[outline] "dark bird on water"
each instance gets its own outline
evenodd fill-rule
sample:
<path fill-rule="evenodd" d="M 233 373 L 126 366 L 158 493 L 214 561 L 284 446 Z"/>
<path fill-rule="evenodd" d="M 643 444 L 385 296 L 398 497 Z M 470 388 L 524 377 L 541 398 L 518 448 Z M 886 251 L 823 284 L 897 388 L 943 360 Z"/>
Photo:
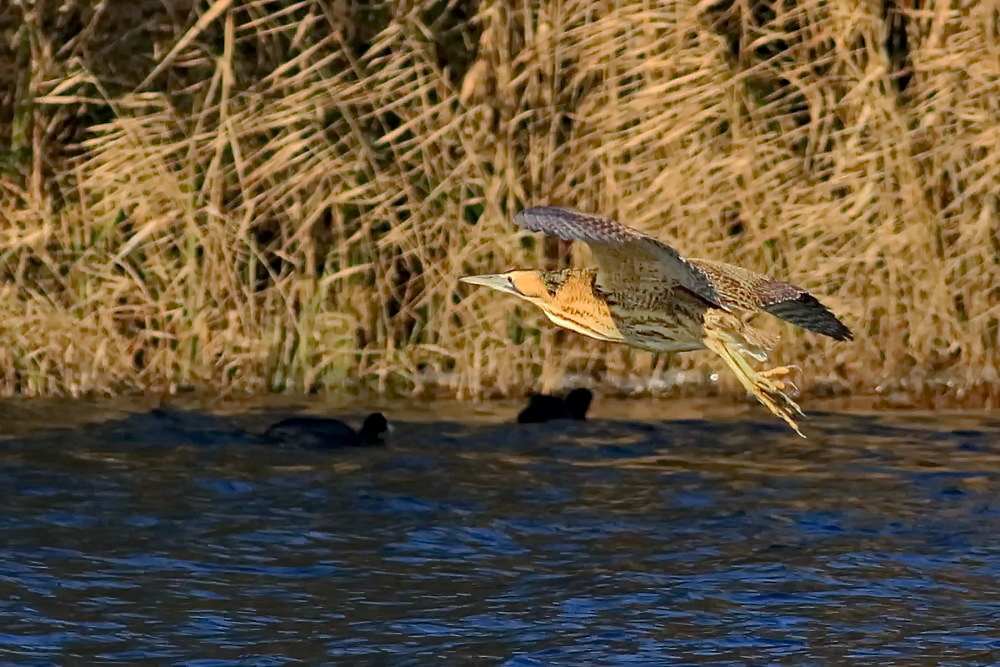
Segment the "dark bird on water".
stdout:
<path fill-rule="evenodd" d="M 853 339 L 851 331 L 811 293 L 790 283 L 714 260 L 686 259 L 666 243 L 605 217 L 554 207 L 532 207 L 517 214 L 514 219 L 517 226 L 565 239 L 586 242 L 597 262 L 598 268 L 573 268 L 556 271 L 514 270 L 505 273 L 462 277 L 463 281 L 507 292 L 538 306 L 553 323 L 599 340 L 617 342 L 656 352 L 678 352 L 707 348 L 719 355 L 750 394 L 802 436 L 794 417 L 804 413 L 785 391 L 789 384 L 779 379 L 792 371 L 784 366 L 758 372 L 748 362 L 746 356 L 764 362 L 776 339 L 751 325 L 745 317 L 763 311 L 803 328 L 843 341 Z"/>
<path fill-rule="evenodd" d="M 518 423 L 540 423 L 556 419 L 585 420 L 594 394 L 587 388 L 577 388 L 570 391 L 565 397 L 561 397 L 542 394 L 534 394 L 530 396 L 528 406 L 520 412 L 517 419 Z"/>
<path fill-rule="evenodd" d="M 315 449 L 327 449 L 383 445 L 382 436 L 391 429 L 388 421 L 382 413 L 377 412 L 368 415 L 358 432 L 339 419 L 313 416 L 294 416 L 279 421 L 268 428 L 264 434 L 266 438 L 283 445 Z"/>

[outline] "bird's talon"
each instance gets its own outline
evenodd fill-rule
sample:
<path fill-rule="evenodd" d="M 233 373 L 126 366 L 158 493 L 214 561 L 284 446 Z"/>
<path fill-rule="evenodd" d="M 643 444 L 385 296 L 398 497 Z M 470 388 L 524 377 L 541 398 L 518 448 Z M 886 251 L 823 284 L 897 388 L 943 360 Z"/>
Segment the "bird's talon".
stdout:
<path fill-rule="evenodd" d="M 789 365 L 785 366 L 780 366 L 758 372 L 763 377 L 771 378 L 773 376 L 784 376 L 789 375 L 795 372 L 801 371 L 800 367 L 796 365 Z"/>

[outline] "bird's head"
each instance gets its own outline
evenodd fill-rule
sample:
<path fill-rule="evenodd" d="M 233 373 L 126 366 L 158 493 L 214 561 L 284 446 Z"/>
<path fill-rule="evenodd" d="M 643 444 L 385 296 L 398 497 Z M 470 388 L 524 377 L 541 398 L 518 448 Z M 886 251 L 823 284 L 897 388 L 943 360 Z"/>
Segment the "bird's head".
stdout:
<path fill-rule="evenodd" d="M 459 278 L 463 282 L 485 286 L 495 290 L 512 294 L 529 301 L 535 302 L 545 299 L 549 294 L 544 278 L 543 272 L 536 270 L 513 270 L 505 273 L 470 276 Z"/>

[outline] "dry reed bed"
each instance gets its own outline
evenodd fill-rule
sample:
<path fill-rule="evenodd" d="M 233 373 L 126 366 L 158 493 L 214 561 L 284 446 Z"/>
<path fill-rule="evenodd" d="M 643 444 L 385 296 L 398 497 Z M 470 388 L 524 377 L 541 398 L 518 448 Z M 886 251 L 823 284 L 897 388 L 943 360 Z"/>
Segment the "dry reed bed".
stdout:
<path fill-rule="evenodd" d="M 610 385 L 655 389 L 680 377 L 704 379 L 719 365 L 708 353 L 659 357 L 558 332 L 528 306 L 456 283 L 457 275 L 585 260 L 586 250 L 514 234 L 509 214 L 526 204 L 557 203 L 609 214 L 671 241 L 684 253 L 731 261 L 791 279 L 820 295 L 856 330 L 857 341 L 843 345 L 786 329 L 775 359 L 803 366 L 803 388 L 949 387 L 997 395 L 1000 246 L 1000 11 L 987 2 L 928 2 L 887 16 L 872 2 L 664 3 L 647 0 L 334 3 L 304 0 L 297 3 L 214 2 L 180 15 L 142 15 L 156 46 L 113 69 L 114 50 L 64 42 L 38 12 L 24 14 L 22 91 L 29 95 L 7 136 L 30 149 L 18 172 L 0 177 L 0 392 L 36 395 L 194 386 L 226 391 L 335 389 L 424 390 L 438 386 L 462 396 L 551 388 L 581 376 Z M 90 14 L 90 32 L 113 31 L 114 16 Z M 58 133 L 73 122 L 84 127 L 66 147 Z"/>

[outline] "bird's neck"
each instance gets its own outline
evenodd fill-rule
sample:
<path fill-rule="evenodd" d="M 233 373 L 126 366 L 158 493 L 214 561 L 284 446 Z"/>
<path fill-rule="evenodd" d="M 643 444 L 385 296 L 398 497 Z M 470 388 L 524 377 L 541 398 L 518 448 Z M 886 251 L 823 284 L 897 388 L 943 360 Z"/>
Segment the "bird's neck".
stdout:
<path fill-rule="evenodd" d="M 564 269 L 557 271 L 547 271 L 542 273 L 542 280 L 551 299 L 557 299 L 560 292 L 567 288 L 573 291 L 588 291 L 592 292 L 597 269 Z"/>
<path fill-rule="evenodd" d="M 595 281 L 597 269 L 566 269 L 561 271 L 547 272 L 543 274 L 548 296 L 536 302 L 552 322 L 558 325 L 600 340 L 621 341 L 622 336 L 617 327 L 607 304 L 596 291 Z"/>

